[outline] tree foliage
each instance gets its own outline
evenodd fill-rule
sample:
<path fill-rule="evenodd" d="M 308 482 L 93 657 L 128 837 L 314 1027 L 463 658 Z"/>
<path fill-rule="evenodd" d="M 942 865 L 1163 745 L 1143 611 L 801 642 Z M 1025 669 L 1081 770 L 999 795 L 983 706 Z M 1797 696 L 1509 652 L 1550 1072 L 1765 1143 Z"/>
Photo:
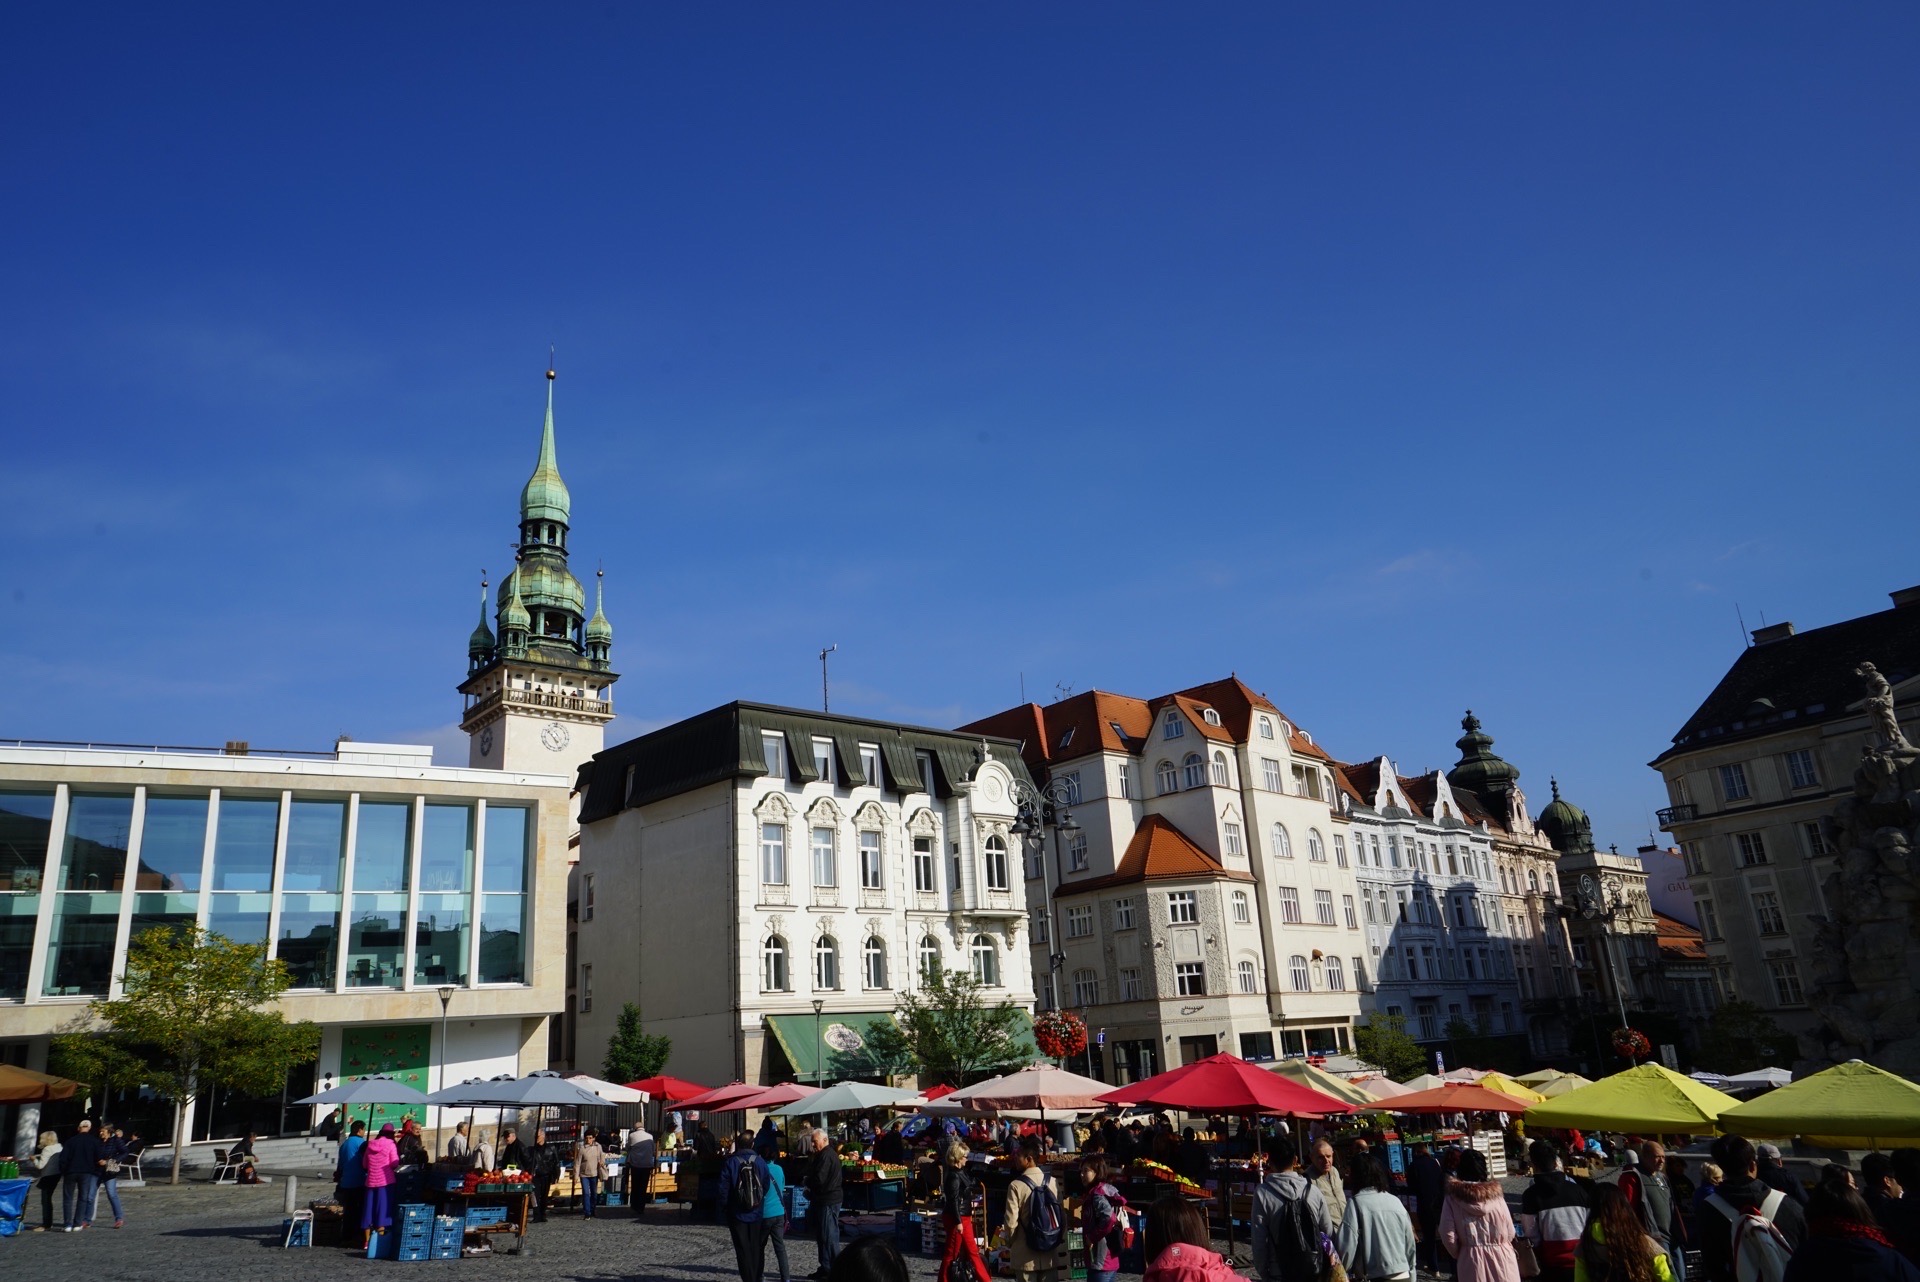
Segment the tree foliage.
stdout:
<path fill-rule="evenodd" d="M 1733 1074 L 1779 1065 L 1782 1059 L 1792 1059 L 1796 1052 L 1796 1040 L 1785 1031 L 1757 1004 L 1736 998 L 1725 1001 L 1708 1020 L 1701 1036 L 1697 1058 L 1699 1065 L 1713 1072 Z"/>
<path fill-rule="evenodd" d="M 923 1087 L 936 1084 L 960 1085 L 983 1072 L 1016 1066 L 1024 1057 L 1018 1041 L 1024 1013 L 1009 1000 L 989 1003 L 978 980 L 968 971 L 928 971 L 918 992 L 904 992 L 897 1001 L 894 1025 L 875 1022 L 866 1041 L 874 1062 L 897 1066 L 894 1071 L 916 1073 Z"/>
<path fill-rule="evenodd" d="M 321 1030 L 311 1022 L 289 1023 L 273 1004 L 290 985 L 291 975 L 281 962 L 267 960 L 265 944 L 246 944 L 194 927 L 185 929 L 157 928 L 143 933 L 130 944 L 121 998 L 91 1002 L 90 1009 L 104 1027 L 90 1052 L 65 1043 L 68 1054 L 99 1056 L 98 1063 L 118 1074 L 137 1064 L 137 1079 L 174 1103 L 172 1182 L 178 1183 L 186 1105 L 216 1085 L 264 1096 L 280 1089 L 290 1068 L 316 1056 Z"/>
<path fill-rule="evenodd" d="M 609 1041 L 603 1065 L 603 1076 L 609 1081 L 620 1084 L 658 1075 L 663 1071 L 669 1059 L 672 1043 L 669 1037 L 645 1033 L 638 1003 L 628 1002 L 623 1004 L 616 1023 L 616 1029 Z"/>
<path fill-rule="evenodd" d="M 1428 1071 L 1429 1063 L 1428 1055 L 1406 1031 L 1406 1017 L 1376 1013 L 1354 1028 L 1355 1052 L 1360 1058 L 1378 1066 L 1389 1078 L 1403 1080 Z"/>

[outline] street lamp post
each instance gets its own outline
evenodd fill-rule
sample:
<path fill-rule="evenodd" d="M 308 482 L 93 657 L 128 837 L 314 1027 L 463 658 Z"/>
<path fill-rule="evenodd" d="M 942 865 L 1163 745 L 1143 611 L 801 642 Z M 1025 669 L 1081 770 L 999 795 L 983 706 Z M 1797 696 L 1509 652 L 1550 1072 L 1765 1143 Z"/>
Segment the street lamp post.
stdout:
<path fill-rule="evenodd" d="M 815 998 L 811 1003 L 815 1015 L 816 1033 L 816 1068 L 814 1076 L 817 1085 L 824 1085 L 824 1050 L 821 1032 L 821 1019 L 824 1003 L 823 999 Z"/>
<path fill-rule="evenodd" d="M 456 991 L 453 985 L 443 985 L 436 990 L 442 1008 L 439 1089 L 444 1090 L 447 1084 L 446 1079 L 449 1056 L 448 1041 L 448 1015 L 450 1003 Z"/>
<path fill-rule="evenodd" d="M 1059 973 L 1066 959 L 1060 948 L 1053 909 L 1054 874 L 1047 858 L 1046 831 L 1050 825 L 1055 831 L 1054 854 L 1058 859 L 1061 835 L 1077 832 L 1080 828 L 1070 812 L 1070 784 L 1061 776 L 1039 787 L 1017 779 L 1013 782 L 1012 797 L 1018 809 L 1019 816 L 1013 830 L 1039 859 L 1045 895 L 1043 914 L 1047 926 L 1049 1009 L 1060 1010 Z M 1050 824 L 1048 811 L 1055 814 Z"/>

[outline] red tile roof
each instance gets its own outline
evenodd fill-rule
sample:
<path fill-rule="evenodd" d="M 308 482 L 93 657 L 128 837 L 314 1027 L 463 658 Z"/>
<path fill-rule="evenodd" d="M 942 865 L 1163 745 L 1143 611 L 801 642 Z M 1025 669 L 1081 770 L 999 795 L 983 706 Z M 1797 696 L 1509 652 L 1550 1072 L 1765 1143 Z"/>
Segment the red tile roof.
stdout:
<path fill-rule="evenodd" d="M 1056 897 L 1070 896 L 1111 886 L 1156 880 L 1209 878 L 1252 882 L 1252 874 L 1226 868 L 1211 854 L 1196 844 L 1175 825 L 1160 815 L 1150 814 L 1143 818 L 1113 874 L 1092 879 L 1065 883 L 1056 890 Z"/>
<path fill-rule="evenodd" d="M 1096 751 L 1136 752 L 1152 726 L 1153 718 L 1144 701 L 1097 690 L 1069 696 L 1050 705 L 1023 704 L 960 727 L 961 732 L 986 734 L 1021 741 L 1028 767 L 1038 775 L 1047 763 L 1078 758 Z"/>
<path fill-rule="evenodd" d="M 1655 912 L 1657 945 L 1663 957 L 1676 961 L 1706 962 L 1707 958 L 1701 931 L 1677 919 Z"/>

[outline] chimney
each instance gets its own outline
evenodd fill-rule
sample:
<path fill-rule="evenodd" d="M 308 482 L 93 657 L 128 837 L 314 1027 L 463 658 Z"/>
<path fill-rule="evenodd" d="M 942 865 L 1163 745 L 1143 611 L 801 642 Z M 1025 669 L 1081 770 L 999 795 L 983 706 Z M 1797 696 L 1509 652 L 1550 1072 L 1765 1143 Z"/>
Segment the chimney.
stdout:
<path fill-rule="evenodd" d="M 227 740 L 225 746 L 223 755 L 236 756 L 244 756 L 249 755 L 250 745 L 248 741 L 240 740 Z"/>
<path fill-rule="evenodd" d="M 1789 638 L 1795 635 L 1795 626 L 1790 620 L 1753 630 L 1752 639 L 1756 646 L 1770 643 Z"/>
<path fill-rule="evenodd" d="M 1920 604 L 1920 586 L 1914 586 L 1908 588 L 1891 592 L 1890 596 L 1895 608 L 1900 608 Z"/>

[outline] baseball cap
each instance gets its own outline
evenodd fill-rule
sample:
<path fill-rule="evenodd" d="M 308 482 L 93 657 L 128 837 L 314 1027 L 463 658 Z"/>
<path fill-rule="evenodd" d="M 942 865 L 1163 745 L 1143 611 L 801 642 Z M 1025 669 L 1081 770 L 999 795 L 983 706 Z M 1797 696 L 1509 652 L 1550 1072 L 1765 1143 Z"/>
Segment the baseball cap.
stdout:
<path fill-rule="evenodd" d="M 1756 1152 L 1760 1155 L 1776 1161 L 1782 1158 L 1781 1150 L 1773 1143 L 1762 1143 L 1756 1146 Z"/>

